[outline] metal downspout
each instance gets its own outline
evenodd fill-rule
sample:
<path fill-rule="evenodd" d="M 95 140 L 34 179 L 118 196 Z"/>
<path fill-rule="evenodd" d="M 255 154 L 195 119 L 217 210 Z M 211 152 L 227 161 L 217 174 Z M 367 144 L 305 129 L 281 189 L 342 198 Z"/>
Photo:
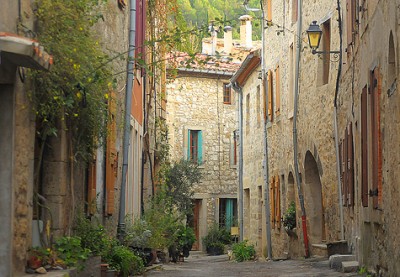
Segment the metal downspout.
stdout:
<path fill-rule="evenodd" d="M 244 228 L 243 219 L 244 215 L 243 206 L 243 93 L 242 88 L 239 87 L 239 200 L 240 222 L 239 226 L 240 234 L 240 241 L 243 241 L 244 235 Z"/>
<path fill-rule="evenodd" d="M 144 179 L 145 169 L 144 171 L 146 154 L 143 146 L 144 144 L 145 137 L 147 130 L 146 125 L 147 127 L 146 114 L 147 110 L 146 109 L 146 103 L 145 105 L 146 97 L 146 90 L 147 86 L 146 85 L 147 80 L 147 76 L 145 73 L 143 76 L 143 132 L 141 144 L 142 151 L 141 156 L 142 161 L 141 164 L 141 180 L 140 201 L 140 214 L 143 215 L 144 211 Z"/>
<path fill-rule="evenodd" d="M 136 0 L 130 0 L 130 15 L 129 44 L 127 66 L 127 80 L 125 100 L 125 119 L 124 126 L 123 149 L 123 162 L 121 180 L 120 199 L 119 216 L 118 218 L 117 235 L 120 242 L 123 238 L 125 230 L 125 205 L 126 183 L 127 179 L 128 159 L 129 150 L 130 134 L 130 123 L 131 111 L 132 93 L 134 74 L 134 66 L 136 30 Z"/>
<path fill-rule="evenodd" d="M 339 90 L 341 73 L 342 69 L 342 28 L 340 0 L 337 0 L 338 20 L 339 35 L 340 43 L 339 60 L 337 77 L 336 82 L 334 102 L 334 126 L 335 136 L 336 162 L 337 178 L 339 205 L 340 216 L 341 240 L 344 240 L 344 226 L 343 207 L 342 190 L 341 186 L 340 171 L 339 147 L 338 125 L 337 120 L 337 99 Z"/>
<path fill-rule="evenodd" d="M 232 83 L 232 87 L 238 94 L 239 97 L 238 106 L 239 113 L 238 111 L 239 139 L 239 190 L 238 196 L 239 208 L 239 240 L 243 242 L 243 236 L 244 232 L 243 225 L 244 227 L 243 220 L 244 215 L 243 210 L 243 97 L 242 88 L 235 83 Z"/>
<path fill-rule="evenodd" d="M 263 163 L 264 187 L 265 189 L 264 194 L 264 198 L 266 222 L 267 249 L 267 256 L 269 260 L 272 260 L 272 243 L 271 234 L 270 217 L 270 213 L 269 179 L 268 149 L 267 122 L 267 117 L 265 114 L 263 125 L 263 152 L 264 158 Z M 262 87 L 264 91 L 266 96 L 264 101 L 268 101 L 268 92 L 266 84 L 265 51 L 266 51 L 265 38 L 265 14 L 263 6 L 263 0 L 260 1 L 262 16 L 261 21 L 262 33 L 262 47 L 261 56 L 262 78 Z"/>
<path fill-rule="evenodd" d="M 302 39 L 301 40 L 302 30 L 302 0 L 298 0 L 298 14 L 297 33 L 297 37 L 298 43 L 296 53 L 295 76 L 295 82 L 294 103 L 293 126 L 293 141 L 294 163 L 294 167 L 295 175 L 298 191 L 299 200 L 301 208 L 302 216 L 302 224 L 303 236 L 305 251 L 305 257 L 309 257 L 309 245 L 307 231 L 306 214 L 304 202 L 304 197 L 301 190 L 301 182 L 299 173 L 297 141 L 297 117 L 298 105 L 299 83 L 300 59 Z"/>
<path fill-rule="evenodd" d="M 271 229 L 270 222 L 269 189 L 269 178 L 268 155 L 268 147 L 267 126 L 266 128 L 267 121 L 267 117 L 265 114 L 264 118 L 263 129 L 263 154 L 264 158 L 263 162 L 264 188 L 265 188 L 264 195 L 265 208 L 266 218 L 266 226 L 267 248 L 267 256 L 269 260 L 272 260 L 272 248 Z M 247 5 L 249 0 L 246 0 L 244 4 L 246 10 L 255 12 L 261 10 L 262 14 L 261 20 L 262 38 L 261 60 L 262 78 L 262 84 L 263 92 L 266 94 L 265 101 L 268 101 L 268 93 L 266 84 L 265 73 L 265 52 L 266 48 L 265 31 L 265 13 L 263 5 L 263 0 L 260 0 L 260 9 L 250 8 Z"/>

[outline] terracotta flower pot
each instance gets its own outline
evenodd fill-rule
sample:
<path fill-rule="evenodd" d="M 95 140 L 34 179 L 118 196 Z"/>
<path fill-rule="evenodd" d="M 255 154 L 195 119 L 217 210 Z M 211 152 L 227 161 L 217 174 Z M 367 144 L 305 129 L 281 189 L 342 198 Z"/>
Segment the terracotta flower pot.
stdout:
<path fill-rule="evenodd" d="M 36 269 L 42 266 L 42 261 L 39 257 L 35 256 L 31 256 L 28 261 L 28 266 L 32 269 Z"/>

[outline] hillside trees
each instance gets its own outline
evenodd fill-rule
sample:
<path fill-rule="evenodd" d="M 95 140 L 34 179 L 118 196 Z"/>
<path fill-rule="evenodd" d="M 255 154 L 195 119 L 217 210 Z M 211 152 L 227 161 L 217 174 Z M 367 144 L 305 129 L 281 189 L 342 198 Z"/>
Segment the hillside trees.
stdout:
<path fill-rule="evenodd" d="M 180 27 L 187 30 L 192 29 L 202 29 L 207 28 L 211 21 L 215 21 L 215 25 L 223 27 L 228 25 L 233 27 L 233 35 L 237 40 L 239 37 L 239 30 L 240 26 L 238 18 L 242 15 L 249 14 L 254 17 L 253 28 L 254 28 L 253 35 L 253 39 L 256 40 L 260 39 L 261 35 L 261 30 L 259 22 L 260 13 L 249 12 L 245 10 L 242 0 L 236 0 L 232 1 L 228 0 L 178 0 L 180 18 L 177 22 Z M 249 6 L 251 7 L 260 8 L 260 0 L 249 0 Z M 192 38 L 191 41 L 195 43 L 196 50 L 200 52 L 200 43 Z M 221 31 L 218 35 L 219 37 L 223 37 L 223 32 Z M 177 49 L 181 51 L 185 49 Z"/>

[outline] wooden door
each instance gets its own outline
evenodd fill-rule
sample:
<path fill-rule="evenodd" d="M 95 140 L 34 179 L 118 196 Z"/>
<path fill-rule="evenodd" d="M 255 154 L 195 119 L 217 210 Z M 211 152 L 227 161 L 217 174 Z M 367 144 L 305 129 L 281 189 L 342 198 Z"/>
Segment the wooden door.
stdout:
<path fill-rule="evenodd" d="M 201 239 L 199 235 L 199 222 L 200 216 L 201 200 L 199 199 L 195 199 L 197 200 L 194 200 L 193 212 L 193 216 L 189 222 L 189 226 L 193 229 L 196 237 L 196 241 L 193 245 L 192 250 L 198 251 L 200 248 L 200 243 Z"/>

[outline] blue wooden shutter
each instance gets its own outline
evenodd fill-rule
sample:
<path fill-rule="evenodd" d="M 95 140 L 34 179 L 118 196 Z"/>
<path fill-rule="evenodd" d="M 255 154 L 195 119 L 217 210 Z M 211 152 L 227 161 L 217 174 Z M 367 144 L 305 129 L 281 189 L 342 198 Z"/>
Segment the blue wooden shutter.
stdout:
<path fill-rule="evenodd" d="M 190 161 L 191 159 L 190 150 L 191 146 L 190 148 L 191 144 L 190 135 L 190 130 L 188 130 L 187 145 L 187 160 Z"/>
<path fill-rule="evenodd" d="M 226 199 L 225 216 L 225 225 L 226 229 L 230 231 L 230 229 L 233 225 L 233 199 Z"/>
<path fill-rule="evenodd" d="M 202 143 L 203 145 L 202 138 L 202 131 L 198 131 L 198 164 L 201 165 L 203 161 L 203 156 Z"/>

